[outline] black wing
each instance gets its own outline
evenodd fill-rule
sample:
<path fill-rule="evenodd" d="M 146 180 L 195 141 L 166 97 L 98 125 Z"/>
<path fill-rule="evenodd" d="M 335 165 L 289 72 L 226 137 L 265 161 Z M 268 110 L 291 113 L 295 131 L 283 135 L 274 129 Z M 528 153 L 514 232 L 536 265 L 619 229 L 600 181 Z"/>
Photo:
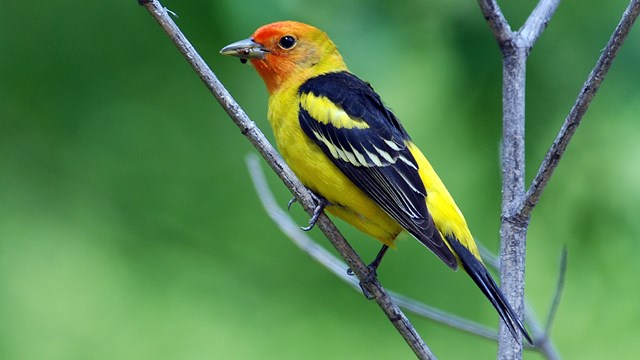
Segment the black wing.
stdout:
<path fill-rule="evenodd" d="M 444 261 L 450 268 L 457 269 L 457 262 L 451 250 L 446 246 L 429 213 L 425 201 L 427 194 L 418 172 L 418 165 L 404 141 L 411 140 L 397 119 L 383 104 L 377 93 L 366 83 L 348 72 L 335 72 L 321 75 L 308 80 L 299 88 L 300 103 L 299 122 L 306 135 L 313 140 L 342 172 L 359 188 L 370 197 L 391 217 Z"/>

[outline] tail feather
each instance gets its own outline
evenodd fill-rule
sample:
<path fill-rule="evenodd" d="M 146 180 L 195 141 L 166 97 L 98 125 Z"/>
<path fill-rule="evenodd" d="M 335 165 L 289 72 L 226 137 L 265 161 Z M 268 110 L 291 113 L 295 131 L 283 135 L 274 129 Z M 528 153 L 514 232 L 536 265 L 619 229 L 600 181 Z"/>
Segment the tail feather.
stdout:
<path fill-rule="evenodd" d="M 508 327 L 514 338 L 516 338 L 519 331 L 529 344 L 533 345 L 533 341 L 519 318 L 497 285 L 484 265 L 464 246 L 454 237 L 446 236 L 447 240 L 458 257 L 464 269 L 496 309 L 500 317 Z"/>

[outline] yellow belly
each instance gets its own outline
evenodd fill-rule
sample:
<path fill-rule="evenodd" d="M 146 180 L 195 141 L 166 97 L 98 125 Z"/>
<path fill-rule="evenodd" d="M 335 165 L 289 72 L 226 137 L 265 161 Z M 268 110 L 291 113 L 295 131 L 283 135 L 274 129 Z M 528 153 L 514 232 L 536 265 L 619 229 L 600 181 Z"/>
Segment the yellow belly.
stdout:
<path fill-rule="evenodd" d="M 305 186 L 326 199 L 332 204 L 325 209 L 330 213 L 341 218 L 365 233 L 390 246 L 395 247 L 393 241 L 403 229 L 396 221 L 391 218 L 373 201 L 366 195 L 337 168 L 318 146 L 309 139 L 299 126 L 296 99 L 295 94 L 271 94 L 269 105 L 269 119 L 275 135 L 277 145 L 284 159 Z M 293 99 L 293 104 L 282 103 L 282 98 Z"/>

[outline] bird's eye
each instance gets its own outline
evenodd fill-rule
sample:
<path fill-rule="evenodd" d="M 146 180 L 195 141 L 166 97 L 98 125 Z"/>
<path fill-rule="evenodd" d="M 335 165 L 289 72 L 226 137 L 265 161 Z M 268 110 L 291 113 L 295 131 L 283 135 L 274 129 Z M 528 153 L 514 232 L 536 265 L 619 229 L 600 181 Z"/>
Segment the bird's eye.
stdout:
<path fill-rule="evenodd" d="M 279 39 L 278 45 L 284 50 L 288 50 L 292 48 L 296 45 L 296 38 L 290 35 L 286 35 Z"/>

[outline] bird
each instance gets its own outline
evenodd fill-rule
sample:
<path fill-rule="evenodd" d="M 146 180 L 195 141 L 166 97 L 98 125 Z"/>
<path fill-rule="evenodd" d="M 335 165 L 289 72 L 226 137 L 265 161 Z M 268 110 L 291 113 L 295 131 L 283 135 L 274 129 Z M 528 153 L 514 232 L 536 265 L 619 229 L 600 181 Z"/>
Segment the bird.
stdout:
<path fill-rule="evenodd" d="M 265 83 L 269 95 L 267 116 L 282 157 L 303 184 L 321 199 L 307 229 L 311 228 L 317 216 L 323 209 L 346 222 L 384 244 L 371 266 L 373 275 L 388 247 L 395 248 L 395 239 L 405 230 L 454 270 L 461 266 L 493 305 L 515 339 L 521 334 L 532 345 L 532 340 L 525 327 L 486 268 L 464 217 L 447 189 L 425 156 L 411 138 L 396 116 L 383 102 L 372 86 L 349 71 L 338 48 L 325 32 L 308 24 L 292 21 L 280 21 L 259 27 L 249 38 L 229 44 L 220 50 L 221 54 L 240 58 L 242 63 L 250 62 Z"/>

